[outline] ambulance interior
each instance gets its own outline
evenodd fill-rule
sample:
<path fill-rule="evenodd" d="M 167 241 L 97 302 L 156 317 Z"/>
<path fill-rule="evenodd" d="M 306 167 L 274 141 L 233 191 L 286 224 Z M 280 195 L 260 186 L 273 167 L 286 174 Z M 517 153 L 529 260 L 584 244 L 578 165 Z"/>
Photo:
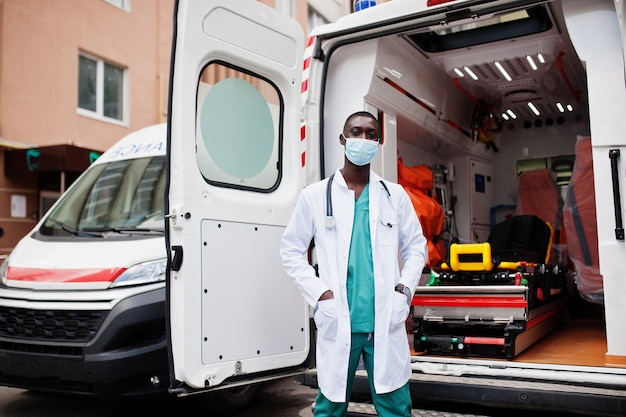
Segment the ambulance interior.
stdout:
<path fill-rule="evenodd" d="M 386 141 L 373 168 L 388 179 L 400 182 L 409 192 L 429 242 L 430 274 L 423 274 L 413 305 L 412 337 L 425 340 L 413 343 L 414 355 L 446 355 L 487 357 L 532 362 L 554 361 L 559 364 L 605 366 L 606 340 L 603 318 L 603 289 L 598 263 L 595 210 L 585 67 L 570 42 L 560 2 L 549 2 L 512 11 L 474 16 L 454 15 L 446 25 L 425 25 L 423 21 L 413 27 L 398 23 L 398 32 L 328 51 L 328 69 L 325 81 L 326 102 L 323 113 L 325 142 L 323 168 L 325 177 L 341 162 L 341 152 L 333 141 L 345 115 L 336 109 L 354 108 L 364 97 L 366 108 L 379 113 Z M 507 243 L 518 241 L 507 255 L 496 256 L 490 252 L 504 238 L 492 235 L 498 224 L 519 216 L 533 216 L 549 226 L 549 237 L 542 246 L 537 243 L 538 235 L 506 237 Z M 446 311 L 432 306 L 460 295 L 464 301 Z M 572 349 L 571 340 L 584 338 L 588 341 L 585 356 Z M 522 240 L 541 252 L 538 258 L 522 249 Z M 492 307 L 478 303 L 477 298 L 495 300 Z M 519 307 L 502 309 L 503 298 Z M 496 323 L 503 314 L 516 320 Z M 351 79 L 350 94 L 346 94 L 345 79 Z M 548 349 L 558 350 L 559 354 L 548 354 Z M 425 302 L 416 306 L 417 297 Z"/>

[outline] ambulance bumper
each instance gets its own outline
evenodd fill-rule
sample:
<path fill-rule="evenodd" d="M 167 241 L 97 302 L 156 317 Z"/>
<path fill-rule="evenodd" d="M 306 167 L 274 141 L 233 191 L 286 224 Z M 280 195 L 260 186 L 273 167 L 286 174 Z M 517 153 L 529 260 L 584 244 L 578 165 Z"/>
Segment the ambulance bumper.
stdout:
<path fill-rule="evenodd" d="M 85 342 L 74 342 L 66 340 L 43 340 L 31 337 L 14 337 L 0 336 L 0 385 L 4 385 L 32 390 L 84 395 L 103 398 L 130 397 L 165 394 L 168 388 L 168 361 L 165 328 L 165 287 L 134 295 L 119 302 L 106 314 L 93 338 Z M 63 312 L 55 311 L 51 320 L 58 321 Z M 41 320 L 43 328 L 48 317 Z"/>

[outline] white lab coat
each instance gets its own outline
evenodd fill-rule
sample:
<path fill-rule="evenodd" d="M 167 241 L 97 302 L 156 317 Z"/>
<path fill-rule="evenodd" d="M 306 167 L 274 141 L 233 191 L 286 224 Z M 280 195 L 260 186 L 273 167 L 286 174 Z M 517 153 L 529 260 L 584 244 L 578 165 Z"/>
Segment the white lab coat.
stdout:
<path fill-rule="evenodd" d="M 350 318 L 346 290 L 348 259 L 354 217 L 355 195 L 347 186 L 341 172 L 336 170 L 332 187 L 332 207 L 335 224 L 333 228 L 325 227 L 327 198 L 326 193 L 328 179 L 312 184 L 303 190 L 282 238 L 280 250 L 285 270 L 292 278 L 307 302 L 314 308 L 314 318 L 317 328 L 317 342 L 316 361 L 319 389 L 332 402 L 346 402 L 346 388 L 351 339 Z M 398 389 L 407 382 L 411 374 L 409 347 L 404 323 L 409 314 L 409 304 L 406 296 L 393 290 L 399 282 L 414 291 L 428 257 L 425 237 L 413 206 L 408 195 L 400 185 L 386 181 L 390 196 L 380 182 L 382 178 L 370 170 L 369 190 L 370 229 L 375 283 L 374 384 L 377 394 L 387 393 Z M 319 279 L 307 258 L 307 252 L 313 237 L 319 272 Z M 328 289 L 333 291 L 334 299 L 317 302 L 321 295 Z"/>

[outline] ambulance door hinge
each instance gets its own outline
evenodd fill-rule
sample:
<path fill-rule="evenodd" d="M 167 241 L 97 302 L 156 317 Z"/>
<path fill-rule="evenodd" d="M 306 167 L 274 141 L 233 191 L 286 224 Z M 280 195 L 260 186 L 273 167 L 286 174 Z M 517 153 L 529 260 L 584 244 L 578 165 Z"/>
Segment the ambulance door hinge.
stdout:
<path fill-rule="evenodd" d="M 171 226 L 179 228 L 183 225 L 178 222 L 179 218 L 183 218 L 187 220 L 191 218 L 191 213 L 189 212 L 182 212 L 182 209 L 178 208 L 180 209 L 173 208 L 170 213 L 166 214 L 164 217 L 169 220 Z"/>
<path fill-rule="evenodd" d="M 164 215 L 164 216 L 167 220 L 168 218 L 171 225 L 172 226 L 176 226 L 177 222 L 177 211 L 176 209 L 172 209 L 170 213 Z"/>

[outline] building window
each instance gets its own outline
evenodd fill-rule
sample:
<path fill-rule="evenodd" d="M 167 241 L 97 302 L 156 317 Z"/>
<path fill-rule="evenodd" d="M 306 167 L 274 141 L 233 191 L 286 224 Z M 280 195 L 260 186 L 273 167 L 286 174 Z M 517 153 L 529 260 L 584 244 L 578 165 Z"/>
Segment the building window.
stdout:
<path fill-rule="evenodd" d="M 125 70 L 120 67 L 104 61 L 104 60 L 81 54 L 79 58 L 78 103 L 79 112 L 84 115 L 101 118 L 112 119 L 120 121 L 124 121 L 124 86 Z"/>
<path fill-rule="evenodd" d="M 41 190 L 39 196 L 39 218 L 42 218 L 46 212 L 47 212 L 60 196 L 61 193 L 57 191 Z"/>
<path fill-rule="evenodd" d="M 308 27 L 308 31 L 311 32 L 311 30 L 317 26 L 324 25 L 330 22 L 326 18 L 313 7 L 309 7 L 307 23 Z"/>
<path fill-rule="evenodd" d="M 295 13 L 294 0 L 276 0 L 276 4 L 275 8 L 282 13 L 286 15 L 291 17 L 295 17 Z"/>
<path fill-rule="evenodd" d="M 131 0 L 104 0 L 108 3 L 120 9 L 125 11 L 130 12 L 130 6 Z"/>

